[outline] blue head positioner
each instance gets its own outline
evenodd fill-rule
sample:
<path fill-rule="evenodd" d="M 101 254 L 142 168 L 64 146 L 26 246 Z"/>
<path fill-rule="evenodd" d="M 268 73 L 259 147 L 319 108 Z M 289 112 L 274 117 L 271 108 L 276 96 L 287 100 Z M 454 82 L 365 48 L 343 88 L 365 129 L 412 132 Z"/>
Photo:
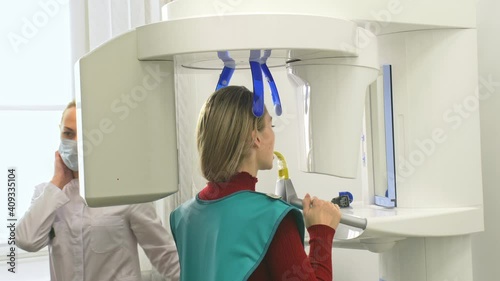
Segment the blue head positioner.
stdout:
<path fill-rule="evenodd" d="M 282 109 L 279 94 L 275 83 L 271 73 L 266 63 L 271 54 L 271 50 L 265 50 L 263 55 L 260 60 L 262 70 L 269 84 L 271 90 L 272 98 L 275 110 L 275 112 L 279 117 L 282 113 Z"/>
<path fill-rule="evenodd" d="M 216 87 L 216 90 L 228 86 L 230 80 L 234 72 L 236 65 L 235 61 L 229 56 L 229 52 L 227 51 L 219 51 L 218 54 L 219 59 L 221 59 L 224 63 L 224 67 L 221 74 L 220 75 L 219 80 Z"/>
<path fill-rule="evenodd" d="M 266 63 L 271 54 L 271 50 L 265 50 L 263 55 L 261 58 L 261 50 L 251 50 L 249 60 L 253 83 L 253 91 L 254 95 L 253 102 L 253 114 L 258 117 L 262 116 L 264 112 L 264 88 L 262 76 L 262 72 L 263 72 L 269 84 L 271 91 L 275 112 L 279 117 L 282 113 L 282 109 L 278 91 L 271 73 Z M 216 90 L 227 86 L 234 72 L 236 65 L 234 60 L 229 55 L 229 51 L 219 51 L 218 56 L 224 63 L 224 67 L 220 75 L 216 88 Z"/>

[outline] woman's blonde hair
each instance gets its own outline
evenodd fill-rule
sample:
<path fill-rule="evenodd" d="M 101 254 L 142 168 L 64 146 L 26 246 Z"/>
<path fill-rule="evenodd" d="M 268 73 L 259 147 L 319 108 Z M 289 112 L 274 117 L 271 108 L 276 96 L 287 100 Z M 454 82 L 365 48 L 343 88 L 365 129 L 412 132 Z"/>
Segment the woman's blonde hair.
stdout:
<path fill-rule="evenodd" d="M 249 153 L 250 149 L 253 144 L 252 133 L 255 130 L 261 131 L 265 127 L 264 114 L 260 117 L 255 117 L 252 111 L 253 97 L 253 93 L 243 86 L 228 86 L 213 93 L 207 100 L 200 113 L 197 129 L 197 144 L 200 157 L 201 170 L 204 177 L 208 180 L 214 182 L 226 182 L 235 174 L 242 161 Z"/>
<path fill-rule="evenodd" d="M 76 107 L 76 102 L 74 98 L 72 101 L 68 103 L 66 107 L 63 111 L 62 114 L 61 121 L 62 123 L 62 120 L 64 117 L 65 112 L 69 109 L 73 107 Z"/>

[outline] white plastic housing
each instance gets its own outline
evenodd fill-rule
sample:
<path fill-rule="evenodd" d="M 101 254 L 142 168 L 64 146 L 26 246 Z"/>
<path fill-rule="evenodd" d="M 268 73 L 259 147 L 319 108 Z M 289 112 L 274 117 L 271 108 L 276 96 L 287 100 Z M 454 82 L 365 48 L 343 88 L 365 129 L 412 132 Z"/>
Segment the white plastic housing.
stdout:
<path fill-rule="evenodd" d="M 162 7 L 162 20 L 175 20 L 183 18 L 191 18 L 211 16 L 217 16 L 222 23 L 227 15 L 267 14 L 271 15 L 280 14 L 297 14 L 344 19 L 360 23 L 360 26 L 377 34 L 384 33 L 442 27 L 464 27 L 468 28 L 475 27 L 476 23 L 475 13 L 471 12 L 475 10 L 475 2 L 468 0 L 442 0 L 438 2 L 431 0 L 397 0 L 392 1 L 382 0 L 353 1 L 345 0 L 311 0 L 307 1 L 273 0 L 254 0 L 250 1 L 238 0 L 221 0 L 211 1 L 189 0 L 176 0 Z M 311 31 L 311 33 L 326 29 L 319 28 Z M 298 34 L 304 37 L 309 34 Z M 449 11 L 453 6 L 453 12 Z"/>
<path fill-rule="evenodd" d="M 379 68 L 376 36 L 367 31 L 358 27 L 356 44 L 352 48 L 359 55 L 354 57 L 347 57 L 308 59 L 291 62 L 287 65 L 291 82 L 295 85 L 296 90 L 299 119 L 300 145 L 300 157 L 301 171 L 332 175 L 347 178 L 355 178 L 358 170 L 360 140 L 362 133 L 363 115 L 367 88 L 378 76 Z"/>
<path fill-rule="evenodd" d="M 397 194 L 398 206 L 412 208 L 433 208 L 481 206 L 483 201 L 482 188 L 480 128 L 478 85 L 476 29 L 450 29 L 446 30 L 432 30 L 401 33 L 379 36 L 379 50 L 381 63 L 393 65 L 394 118 Z"/>
<path fill-rule="evenodd" d="M 137 56 L 137 37 L 134 30 L 110 41 L 81 58 L 76 66 L 77 78 L 76 94 L 80 184 L 80 193 L 90 207 L 97 207 L 146 202 L 156 200 L 178 191 L 178 175 L 173 65 L 172 61 L 138 61 Z"/>
<path fill-rule="evenodd" d="M 362 131 L 362 121 L 367 87 L 377 77 L 378 70 L 365 67 L 342 65 L 326 65 L 304 64 L 299 66 L 293 66 L 293 74 L 303 79 L 306 84 L 297 84 L 298 114 L 304 116 L 299 119 L 300 135 L 301 171 L 319 173 L 349 178 L 355 178 L 358 170 L 359 148 Z"/>
<path fill-rule="evenodd" d="M 371 205 L 354 204 L 353 209 L 342 210 L 344 213 L 368 219 L 366 231 L 342 226 L 336 231 L 336 245 L 340 247 L 365 248 L 375 252 L 385 251 L 391 248 L 396 241 L 410 237 L 441 237 L 471 234 L 484 230 L 480 146 L 480 126 L 478 102 L 481 98 L 478 94 L 476 42 L 476 29 L 450 29 L 446 30 L 429 30 L 383 35 L 378 37 L 381 64 L 391 64 L 393 81 L 394 125 L 397 171 L 396 180 L 397 208 L 389 209 Z M 368 174 L 377 167 L 369 165 Z M 371 131 L 381 129 L 372 124 Z"/>

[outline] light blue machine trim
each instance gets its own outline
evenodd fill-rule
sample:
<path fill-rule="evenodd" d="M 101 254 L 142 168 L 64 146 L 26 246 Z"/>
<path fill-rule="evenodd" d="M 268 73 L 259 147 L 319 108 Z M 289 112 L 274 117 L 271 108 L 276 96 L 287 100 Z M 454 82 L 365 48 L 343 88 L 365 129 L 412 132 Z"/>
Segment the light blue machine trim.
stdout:
<path fill-rule="evenodd" d="M 384 106 L 385 141 L 386 149 L 387 188 L 386 197 L 379 196 L 375 196 L 375 204 L 386 207 L 397 207 L 396 192 L 396 187 L 395 148 L 394 139 L 393 102 L 392 98 L 393 94 L 392 85 L 392 65 L 382 65 L 383 73 Z"/>

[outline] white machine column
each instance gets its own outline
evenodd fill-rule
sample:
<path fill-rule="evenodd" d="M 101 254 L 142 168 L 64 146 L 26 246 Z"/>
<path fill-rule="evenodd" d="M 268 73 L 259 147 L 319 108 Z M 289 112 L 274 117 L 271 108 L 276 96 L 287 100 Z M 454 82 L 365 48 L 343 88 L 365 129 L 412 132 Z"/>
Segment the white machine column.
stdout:
<path fill-rule="evenodd" d="M 409 238 L 399 242 L 390 250 L 380 254 L 379 271 L 380 281 L 468 281 L 473 280 L 472 273 L 472 265 L 471 242 L 470 235 L 464 235 L 460 236 L 431 238 Z"/>

